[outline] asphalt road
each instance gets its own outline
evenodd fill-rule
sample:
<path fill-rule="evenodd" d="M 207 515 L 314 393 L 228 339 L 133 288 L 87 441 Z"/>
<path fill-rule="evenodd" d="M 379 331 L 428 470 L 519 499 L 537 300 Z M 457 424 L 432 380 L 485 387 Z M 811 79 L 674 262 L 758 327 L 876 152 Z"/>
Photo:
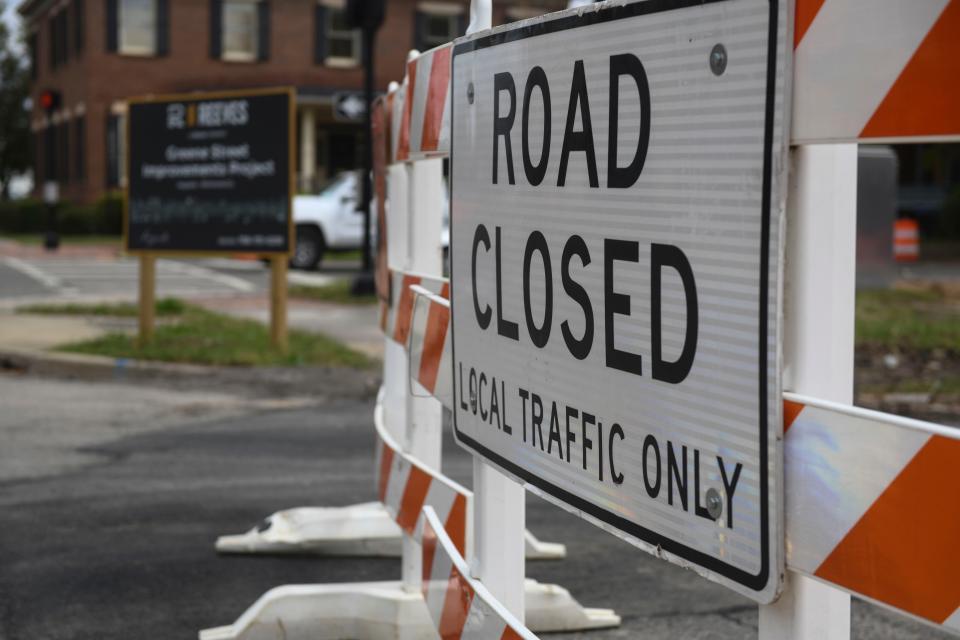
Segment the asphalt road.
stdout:
<path fill-rule="evenodd" d="M 74 256 L 70 257 L 40 256 L 12 256 L 0 257 L 0 298 L 7 298 L 71 296 L 113 298 L 119 297 L 134 298 L 137 294 L 139 267 L 138 260 L 127 258 Z M 251 293 L 265 290 L 268 279 L 267 270 L 258 262 L 162 260 L 157 262 L 157 296 L 198 296 Z"/>
<path fill-rule="evenodd" d="M 211 545 L 218 534 L 241 532 L 274 510 L 301 505 L 345 505 L 373 498 L 372 399 L 319 401 L 300 395 L 277 400 L 232 386 L 192 389 L 58 381 L 2 374 L 0 380 L 0 434 L 8 460 L 0 459 L 0 511 L 0 639 L 196 638 L 197 629 L 229 623 L 266 590 L 282 583 L 363 581 L 399 578 L 398 559 L 323 559 L 304 557 L 217 557 Z M 528 564 L 528 576 L 566 586 L 585 606 L 614 607 L 625 619 L 620 629 L 584 634 L 582 638 L 740 638 L 756 636 L 756 607 L 739 596 L 639 551 L 535 497 L 528 498 L 528 527 L 544 540 L 566 542 L 570 555 L 565 561 Z M 862 603 L 854 603 L 854 638 L 938 638 L 936 631 Z M 445 444 L 444 472 L 470 486 L 470 458 L 448 440 Z M 7 463 L 17 457 L 27 461 L 18 467 Z"/>

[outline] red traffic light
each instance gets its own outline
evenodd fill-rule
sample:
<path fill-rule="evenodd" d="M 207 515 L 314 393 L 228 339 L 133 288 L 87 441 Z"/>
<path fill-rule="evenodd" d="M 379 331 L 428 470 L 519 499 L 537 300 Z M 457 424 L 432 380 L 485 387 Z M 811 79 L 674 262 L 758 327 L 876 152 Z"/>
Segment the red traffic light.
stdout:
<path fill-rule="evenodd" d="M 51 112 L 59 107 L 61 103 L 61 100 L 59 92 L 51 90 L 44 90 L 39 97 L 39 104 L 42 109 L 47 112 Z"/>

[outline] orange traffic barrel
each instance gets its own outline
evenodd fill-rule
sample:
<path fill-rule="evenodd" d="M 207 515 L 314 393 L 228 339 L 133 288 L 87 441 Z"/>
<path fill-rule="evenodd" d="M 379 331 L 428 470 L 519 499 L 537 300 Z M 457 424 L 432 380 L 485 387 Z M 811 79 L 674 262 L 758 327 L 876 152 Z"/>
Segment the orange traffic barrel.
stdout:
<path fill-rule="evenodd" d="M 919 235 L 918 224 L 914 219 L 903 218 L 895 221 L 894 226 L 893 247 L 894 257 L 896 261 L 903 262 L 909 262 L 916 261 L 919 256 Z"/>

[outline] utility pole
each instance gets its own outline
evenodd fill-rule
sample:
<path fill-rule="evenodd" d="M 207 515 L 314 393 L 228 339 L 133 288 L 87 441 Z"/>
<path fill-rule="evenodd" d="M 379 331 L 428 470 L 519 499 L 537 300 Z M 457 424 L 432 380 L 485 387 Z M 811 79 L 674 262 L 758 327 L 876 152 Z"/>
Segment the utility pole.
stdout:
<path fill-rule="evenodd" d="M 361 182 L 362 188 L 359 207 L 363 214 L 364 236 L 362 255 L 362 271 L 353 283 L 352 291 L 356 295 L 373 293 L 375 287 L 373 274 L 371 233 L 372 171 L 373 167 L 372 104 L 374 97 L 375 69 L 375 36 L 384 19 L 385 7 L 385 0 L 348 0 L 346 15 L 349 27 L 361 29 L 362 35 L 364 74 L 364 149 Z"/>

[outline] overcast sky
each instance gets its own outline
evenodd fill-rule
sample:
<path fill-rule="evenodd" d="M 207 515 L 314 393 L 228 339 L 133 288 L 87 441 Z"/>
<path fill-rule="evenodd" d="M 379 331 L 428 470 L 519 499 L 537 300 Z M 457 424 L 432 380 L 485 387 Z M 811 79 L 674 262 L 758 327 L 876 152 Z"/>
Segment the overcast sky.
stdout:
<path fill-rule="evenodd" d="M 19 47 L 19 17 L 16 13 L 16 9 L 22 0 L 7 0 L 5 9 L 2 18 L 9 26 L 14 46 Z"/>

